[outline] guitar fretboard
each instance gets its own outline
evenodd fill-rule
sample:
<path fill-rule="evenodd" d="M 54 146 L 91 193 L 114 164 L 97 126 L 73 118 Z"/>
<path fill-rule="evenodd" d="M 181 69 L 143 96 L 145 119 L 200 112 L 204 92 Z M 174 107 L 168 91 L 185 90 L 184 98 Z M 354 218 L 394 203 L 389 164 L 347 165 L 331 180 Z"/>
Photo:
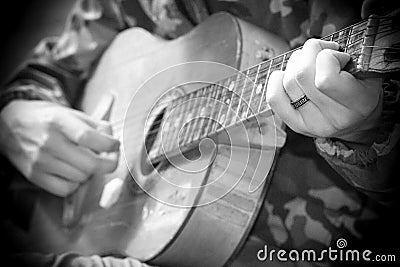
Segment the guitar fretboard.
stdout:
<path fill-rule="evenodd" d="M 205 137 L 211 136 L 227 128 L 243 122 L 261 113 L 269 111 L 269 107 L 266 100 L 266 93 L 268 81 L 271 73 L 276 70 L 285 70 L 287 63 L 294 51 L 301 48 L 301 47 L 263 62 L 240 73 L 194 91 L 172 101 L 166 108 L 166 116 L 172 116 L 163 122 L 162 128 L 162 143 L 160 134 L 154 136 L 154 142 L 149 157 L 153 160 L 161 157 L 165 154 L 176 150 L 178 144 L 180 149 L 191 146 Z M 369 47 L 365 44 L 368 20 L 350 26 L 325 37 L 321 39 L 339 43 L 341 50 L 351 55 L 353 61 L 358 67 L 353 69 L 368 68 L 366 59 L 360 56 Z M 172 114 L 167 113 L 174 109 Z"/>

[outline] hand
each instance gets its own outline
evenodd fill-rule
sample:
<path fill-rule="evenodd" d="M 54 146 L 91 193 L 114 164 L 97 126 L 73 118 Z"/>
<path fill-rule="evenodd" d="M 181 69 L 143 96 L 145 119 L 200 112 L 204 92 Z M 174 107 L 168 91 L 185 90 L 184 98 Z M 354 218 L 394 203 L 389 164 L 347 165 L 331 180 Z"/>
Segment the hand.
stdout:
<path fill-rule="evenodd" d="M 113 138 L 110 125 L 103 121 L 97 121 L 81 112 L 46 101 L 37 101 L 15 100 L 10 103 L 2 110 L 0 118 L 0 145 L 4 154 L 28 180 L 49 192 L 59 196 L 66 196 L 74 191 L 80 184 L 84 182 L 93 174 L 103 174 L 111 172 L 117 167 L 118 154 L 109 152 L 117 152 L 119 148 L 119 141 Z"/>
<path fill-rule="evenodd" d="M 339 47 L 338 43 L 312 39 L 306 42 L 302 49 L 294 52 L 290 58 L 285 71 L 276 71 L 271 74 L 267 89 L 267 100 L 273 110 L 290 128 L 299 133 L 314 137 L 336 137 L 348 141 L 364 143 L 371 143 L 373 136 L 370 132 L 374 130 L 379 120 L 381 108 L 382 79 L 374 79 L 359 80 L 342 69 L 351 58 L 348 54 L 337 51 Z M 311 100 L 295 110 L 290 103 L 300 98 L 305 95 Z"/>

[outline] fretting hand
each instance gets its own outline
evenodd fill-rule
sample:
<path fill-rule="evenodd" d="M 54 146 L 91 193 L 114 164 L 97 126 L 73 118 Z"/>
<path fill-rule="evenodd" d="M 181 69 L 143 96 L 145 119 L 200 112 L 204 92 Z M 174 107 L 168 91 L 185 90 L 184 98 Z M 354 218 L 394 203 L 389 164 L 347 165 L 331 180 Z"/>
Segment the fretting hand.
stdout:
<path fill-rule="evenodd" d="M 0 145 L 4 154 L 28 180 L 49 192 L 59 196 L 66 196 L 74 191 L 80 184 L 84 182 L 93 174 L 103 174 L 111 172 L 116 168 L 118 159 L 117 153 L 120 143 L 112 135 L 111 127 L 107 122 L 95 120 L 81 112 L 46 101 L 36 101 L 14 100 L 2 110 L 0 119 L 1 129 Z"/>
<path fill-rule="evenodd" d="M 315 137 L 335 137 L 348 141 L 371 144 L 373 136 L 369 132 L 374 130 L 378 122 L 381 111 L 381 105 L 382 79 L 371 79 L 359 80 L 343 69 L 350 59 L 349 54 L 338 51 L 339 45 L 333 42 L 311 39 L 304 44 L 303 48 L 293 53 L 288 62 L 286 70 L 273 72 L 269 80 L 267 92 L 267 100 L 273 110 L 292 130 L 305 135 Z M 304 104 L 296 108 L 291 104 L 302 98 L 306 100 Z"/>

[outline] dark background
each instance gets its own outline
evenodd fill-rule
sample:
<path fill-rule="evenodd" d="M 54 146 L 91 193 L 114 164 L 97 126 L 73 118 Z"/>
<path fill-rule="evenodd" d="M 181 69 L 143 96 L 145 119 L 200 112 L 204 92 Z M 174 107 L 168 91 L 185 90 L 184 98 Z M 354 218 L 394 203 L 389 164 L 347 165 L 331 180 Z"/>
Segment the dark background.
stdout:
<path fill-rule="evenodd" d="M 0 83 L 3 84 L 12 71 L 27 57 L 32 49 L 42 38 L 50 36 L 59 35 L 62 31 L 68 13 L 75 1 L 71 0 L 19 0 L 15 1 L 4 1 L 1 3 L 0 30 L 1 35 L 0 52 Z"/>

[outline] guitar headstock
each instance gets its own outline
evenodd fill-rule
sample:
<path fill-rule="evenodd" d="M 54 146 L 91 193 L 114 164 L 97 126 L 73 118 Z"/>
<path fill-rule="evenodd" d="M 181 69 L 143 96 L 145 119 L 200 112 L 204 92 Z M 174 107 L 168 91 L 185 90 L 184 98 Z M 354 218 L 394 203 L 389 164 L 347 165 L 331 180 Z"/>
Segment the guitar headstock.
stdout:
<path fill-rule="evenodd" d="M 392 74 L 400 72 L 400 8 L 388 15 L 382 16 L 371 15 L 368 19 L 361 55 L 362 61 L 362 70 L 370 73 L 383 74 Z"/>

